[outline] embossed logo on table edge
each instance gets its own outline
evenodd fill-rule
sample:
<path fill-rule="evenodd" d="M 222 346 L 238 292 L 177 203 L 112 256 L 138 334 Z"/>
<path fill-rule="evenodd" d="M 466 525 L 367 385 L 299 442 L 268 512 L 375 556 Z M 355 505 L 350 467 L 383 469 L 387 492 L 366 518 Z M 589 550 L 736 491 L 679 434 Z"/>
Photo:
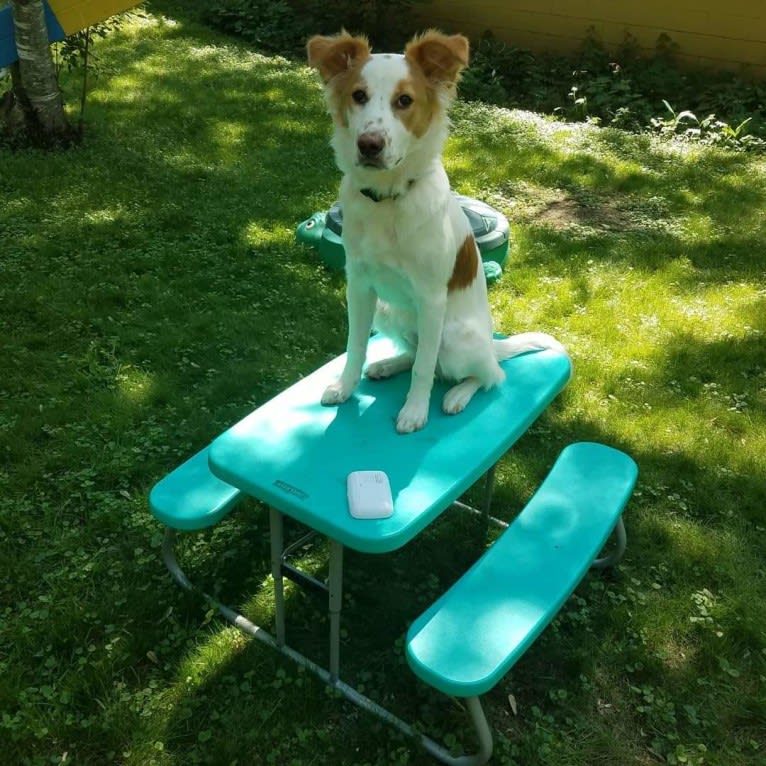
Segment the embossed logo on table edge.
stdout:
<path fill-rule="evenodd" d="M 275 480 L 273 484 L 285 493 L 292 495 L 302 500 L 308 499 L 308 494 L 302 490 L 288 483 L 281 480 Z"/>

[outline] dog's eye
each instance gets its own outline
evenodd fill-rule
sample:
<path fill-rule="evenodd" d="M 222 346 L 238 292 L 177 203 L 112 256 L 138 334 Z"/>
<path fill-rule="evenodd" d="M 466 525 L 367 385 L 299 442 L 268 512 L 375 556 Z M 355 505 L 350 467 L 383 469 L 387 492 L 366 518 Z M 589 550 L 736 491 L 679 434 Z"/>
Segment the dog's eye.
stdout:
<path fill-rule="evenodd" d="M 400 108 L 405 109 L 409 107 L 413 103 L 413 99 L 410 95 L 406 94 L 401 94 L 397 100 L 396 105 Z"/>
<path fill-rule="evenodd" d="M 367 95 L 365 91 L 361 89 L 358 89 L 352 92 L 352 100 L 358 104 L 363 104 L 367 103 L 368 99 Z"/>

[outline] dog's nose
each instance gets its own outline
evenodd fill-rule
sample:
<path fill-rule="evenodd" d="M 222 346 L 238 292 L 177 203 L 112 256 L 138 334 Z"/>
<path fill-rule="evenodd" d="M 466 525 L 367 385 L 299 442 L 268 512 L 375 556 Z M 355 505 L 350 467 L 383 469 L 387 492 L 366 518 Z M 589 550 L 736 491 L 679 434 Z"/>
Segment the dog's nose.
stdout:
<path fill-rule="evenodd" d="M 385 140 L 383 134 L 376 132 L 367 132 L 360 135 L 357 141 L 358 150 L 361 156 L 368 159 L 375 159 L 381 154 L 385 145 Z"/>

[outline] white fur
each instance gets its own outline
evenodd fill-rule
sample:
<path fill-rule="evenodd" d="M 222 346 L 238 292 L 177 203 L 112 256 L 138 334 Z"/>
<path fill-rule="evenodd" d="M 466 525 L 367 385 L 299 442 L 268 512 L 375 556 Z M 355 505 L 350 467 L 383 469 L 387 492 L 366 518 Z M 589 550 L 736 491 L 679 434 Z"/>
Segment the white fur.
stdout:
<path fill-rule="evenodd" d="M 434 374 L 456 383 L 443 398 L 444 412 L 461 413 L 479 387 L 488 389 L 506 378 L 498 361 L 532 349 L 562 348 L 553 338 L 542 333 L 527 333 L 501 341 L 493 341 L 493 325 L 488 303 L 486 283 L 480 258 L 473 281 L 465 288 L 447 290 L 459 249 L 472 230 L 452 192 L 440 156 L 449 130 L 445 107 L 452 89 L 441 89 L 442 106 L 426 132 L 419 137 L 408 131 L 392 103 L 396 86 L 408 75 L 413 64 L 403 56 L 372 55 L 360 70 L 369 100 L 365 104 L 350 103 L 344 122 L 336 119 L 332 145 L 343 176 L 339 193 L 344 220 L 349 328 L 346 365 L 339 379 L 325 390 L 321 403 L 334 406 L 347 400 L 361 379 L 369 333 L 373 326 L 396 341 L 402 353 L 394 358 L 374 363 L 366 371 L 368 378 L 379 379 L 413 368 L 410 390 L 395 424 L 400 433 L 416 431 L 426 424 Z M 374 131 L 386 142 L 377 167 L 366 167 L 356 144 L 361 135 Z M 376 202 L 361 194 L 361 189 L 372 189 L 380 196 L 398 196 Z M 333 82 L 327 84 L 329 103 L 333 102 Z"/>

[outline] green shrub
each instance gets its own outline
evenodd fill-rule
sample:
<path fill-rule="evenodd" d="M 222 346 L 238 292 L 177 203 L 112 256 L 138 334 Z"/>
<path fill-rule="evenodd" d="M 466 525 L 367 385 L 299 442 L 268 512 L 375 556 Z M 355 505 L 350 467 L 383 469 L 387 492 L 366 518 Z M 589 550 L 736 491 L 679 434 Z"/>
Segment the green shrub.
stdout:
<path fill-rule="evenodd" d="M 300 16 L 292 6 L 284 0 L 223 0 L 211 4 L 205 15 L 206 22 L 224 31 L 241 37 L 247 41 L 269 52 L 295 55 L 303 48 L 306 38 L 310 31 L 308 21 Z"/>
<path fill-rule="evenodd" d="M 422 0 L 341 0 L 331 3 L 321 0 L 219 0 L 211 4 L 205 15 L 206 21 L 219 29 L 239 36 L 269 52 L 277 52 L 290 56 L 301 55 L 307 37 L 314 33 L 331 34 L 343 29 L 366 34 L 377 49 L 399 48 L 416 29 L 411 10 Z"/>
<path fill-rule="evenodd" d="M 367 35 L 375 49 L 382 50 L 399 50 L 418 29 L 413 10 L 424 0 L 341 0 L 331 3 L 321 0 L 293 0 L 296 6 L 301 8 L 314 24 L 314 31 L 326 34 L 334 33 L 342 28 Z"/>

